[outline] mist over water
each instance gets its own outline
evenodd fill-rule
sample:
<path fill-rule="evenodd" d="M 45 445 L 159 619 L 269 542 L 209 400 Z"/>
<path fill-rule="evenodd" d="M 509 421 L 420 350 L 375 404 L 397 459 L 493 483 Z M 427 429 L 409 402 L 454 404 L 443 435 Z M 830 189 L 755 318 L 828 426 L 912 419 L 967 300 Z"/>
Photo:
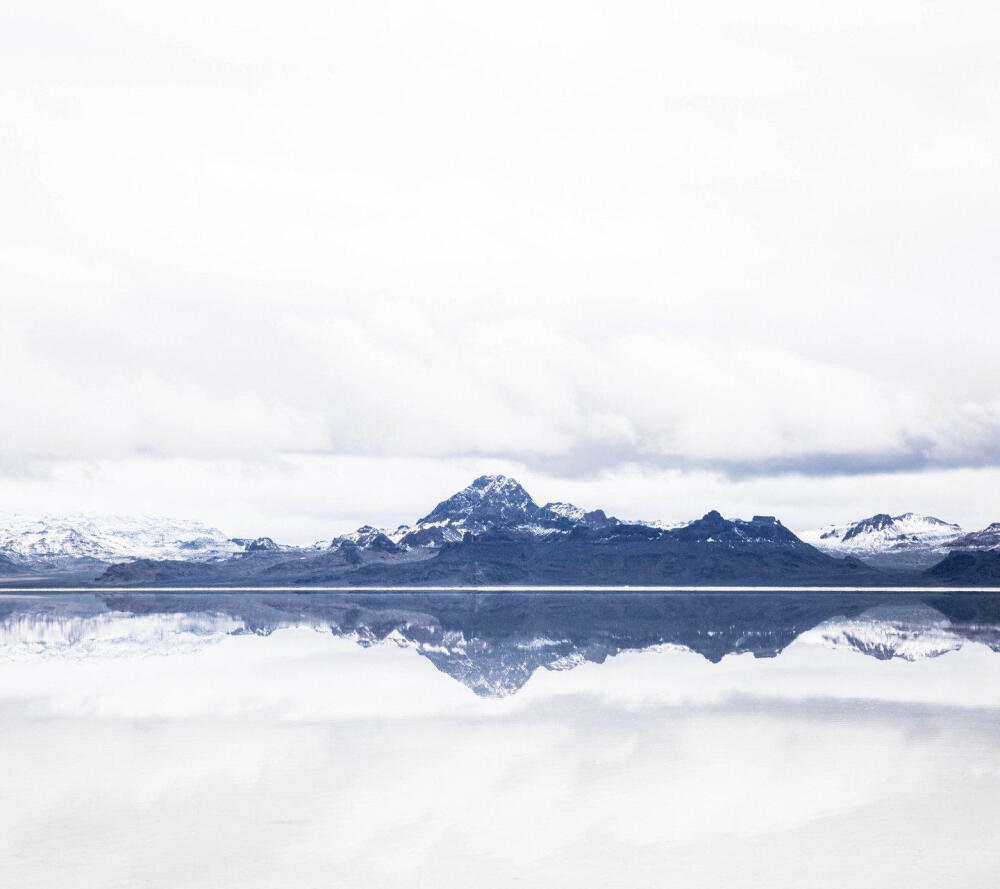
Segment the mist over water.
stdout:
<path fill-rule="evenodd" d="M 1000 814 L 1000 597 L 985 594 L 499 595 L 123 594 L 0 598 L 0 867 L 7 885 L 96 887 L 436 886 L 951 886 L 993 886 L 1000 859 L 993 836 Z"/>

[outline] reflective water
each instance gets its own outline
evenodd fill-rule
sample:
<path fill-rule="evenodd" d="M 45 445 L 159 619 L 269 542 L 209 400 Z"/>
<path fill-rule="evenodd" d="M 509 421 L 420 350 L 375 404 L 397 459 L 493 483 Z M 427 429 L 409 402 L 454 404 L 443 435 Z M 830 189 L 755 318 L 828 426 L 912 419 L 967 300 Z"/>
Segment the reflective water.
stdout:
<path fill-rule="evenodd" d="M 988 594 L 361 594 L 123 594 L 96 596 L 0 596 L 0 870 L 10 886 L 574 886 L 995 886 L 1000 858 L 994 837 L 1000 820 L 1000 599 Z"/>

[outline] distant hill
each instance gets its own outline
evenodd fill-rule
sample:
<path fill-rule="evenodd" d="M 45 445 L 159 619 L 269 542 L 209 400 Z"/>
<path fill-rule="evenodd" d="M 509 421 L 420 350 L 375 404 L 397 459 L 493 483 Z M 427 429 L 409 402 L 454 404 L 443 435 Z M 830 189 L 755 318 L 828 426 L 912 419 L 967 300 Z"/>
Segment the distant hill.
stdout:
<path fill-rule="evenodd" d="M 933 581 L 954 585 L 971 586 L 1000 586 L 1000 551 L 963 551 L 951 552 L 946 558 L 925 572 L 924 576 Z"/>
<path fill-rule="evenodd" d="M 959 525 L 931 516 L 908 512 L 893 516 L 883 513 L 840 525 L 828 525 L 819 529 L 802 533 L 802 538 L 822 550 L 835 555 L 852 555 L 875 566 L 885 568 L 926 568 L 947 555 L 949 544 L 964 533 Z"/>

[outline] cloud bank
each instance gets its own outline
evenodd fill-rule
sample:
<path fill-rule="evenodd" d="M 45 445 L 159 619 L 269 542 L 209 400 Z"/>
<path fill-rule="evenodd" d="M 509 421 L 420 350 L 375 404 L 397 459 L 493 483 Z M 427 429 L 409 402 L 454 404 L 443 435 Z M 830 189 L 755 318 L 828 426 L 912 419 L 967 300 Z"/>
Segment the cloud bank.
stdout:
<path fill-rule="evenodd" d="M 19 498 L 23 480 L 147 464 L 150 477 L 134 493 L 108 488 L 93 501 L 125 509 L 146 500 L 168 461 L 194 461 L 207 476 L 228 462 L 277 484 L 291 461 L 432 461 L 451 478 L 460 467 L 514 465 L 543 481 L 590 482 L 639 472 L 661 481 L 674 470 L 741 480 L 789 475 L 816 489 L 833 476 L 991 471 L 1000 464 L 1000 399 L 995 386 L 1000 178 L 996 106 L 989 87 L 1000 73 L 989 35 L 998 21 L 989 3 L 951 9 L 894 2 L 841 4 L 835 12 L 778 1 L 746 7 L 721 0 L 686 10 L 634 2 L 612 12 L 556 2 L 510 7 L 499 17 L 446 2 L 420 14 L 394 1 L 349 10 L 300 1 L 278 10 L 234 4 L 106 4 L 98 16 L 70 4 L 7 4 L 0 30 L 3 120 L 0 165 L 6 199 L 0 211 L 0 474 L 0 498 Z M 193 512 L 223 514 L 223 500 L 188 482 Z M 350 488 L 326 489 L 341 504 L 325 517 L 365 511 Z M 274 533 L 293 526 L 273 511 Z M 37 487 L 38 503 L 59 499 Z"/>

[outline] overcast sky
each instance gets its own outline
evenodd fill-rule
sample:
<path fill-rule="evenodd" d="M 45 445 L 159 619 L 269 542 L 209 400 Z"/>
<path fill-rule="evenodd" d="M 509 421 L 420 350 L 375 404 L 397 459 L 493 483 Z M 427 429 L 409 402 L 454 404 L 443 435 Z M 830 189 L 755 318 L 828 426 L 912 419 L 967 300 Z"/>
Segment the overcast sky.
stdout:
<path fill-rule="evenodd" d="M 1000 287 L 1000 15 L 993 3 L 870 2 L 536 3 L 58 2 L 7 0 L 0 20 L 0 510 L 143 512 L 199 517 L 230 531 L 304 543 L 360 524 L 410 522 L 480 472 L 504 471 L 522 480 L 537 500 L 568 499 L 627 517 L 685 519 L 717 507 L 727 514 L 775 513 L 797 529 L 887 511 L 924 510 L 975 528 L 1000 519 Z"/>

